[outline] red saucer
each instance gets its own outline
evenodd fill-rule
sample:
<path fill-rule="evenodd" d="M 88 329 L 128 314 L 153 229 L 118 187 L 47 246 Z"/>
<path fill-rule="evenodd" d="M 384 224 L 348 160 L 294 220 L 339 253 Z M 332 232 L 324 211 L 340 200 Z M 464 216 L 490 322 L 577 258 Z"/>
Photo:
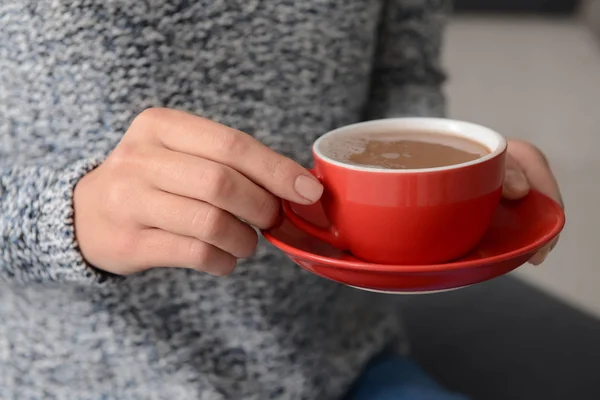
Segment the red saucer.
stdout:
<path fill-rule="evenodd" d="M 432 292 L 456 289 L 491 279 L 507 273 L 527 262 L 535 252 L 554 239 L 561 231 L 565 222 L 565 216 L 559 205 L 548 197 L 537 192 L 531 192 L 525 199 L 517 201 L 503 201 L 497 210 L 490 228 L 485 237 L 471 254 L 459 260 L 445 264 L 431 265 L 389 265 L 366 263 L 345 252 L 340 251 L 298 229 L 285 219 L 279 227 L 263 232 L 265 238 L 300 266 L 322 277 L 362 289 L 376 291 L 394 293 L 413 293 Z M 294 205 L 295 212 L 315 223 L 327 226 L 327 221 L 319 205 L 309 206 Z"/>

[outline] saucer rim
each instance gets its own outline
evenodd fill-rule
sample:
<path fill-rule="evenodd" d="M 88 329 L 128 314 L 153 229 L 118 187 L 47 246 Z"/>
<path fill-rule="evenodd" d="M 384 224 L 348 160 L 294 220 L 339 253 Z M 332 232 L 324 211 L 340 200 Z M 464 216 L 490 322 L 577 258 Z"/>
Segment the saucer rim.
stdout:
<path fill-rule="evenodd" d="M 437 294 L 450 292 L 459 290 L 467 288 L 476 284 L 469 284 L 461 286 L 452 287 L 444 289 L 424 290 L 411 291 L 403 290 L 383 290 L 375 289 L 353 285 L 347 284 L 343 284 L 351 288 L 363 291 L 374 293 L 390 295 L 406 295 L 415 296 Z"/>
<path fill-rule="evenodd" d="M 461 269 L 482 267 L 507 261 L 520 257 L 538 250 L 558 236 L 566 224 L 566 217 L 563 209 L 557 202 L 539 191 L 531 190 L 527 197 L 518 201 L 527 201 L 528 196 L 538 196 L 551 203 L 558 218 L 555 225 L 543 235 L 536 240 L 527 245 L 503 254 L 466 261 L 456 261 L 440 264 L 406 265 L 384 264 L 371 263 L 362 261 L 347 261 L 319 255 L 294 247 L 278 239 L 267 230 L 260 230 L 264 237 L 273 245 L 287 254 L 340 269 L 387 273 L 400 272 L 409 273 L 431 271 L 448 271 Z M 515 200 L 502 200 L 506 202 Z"/>

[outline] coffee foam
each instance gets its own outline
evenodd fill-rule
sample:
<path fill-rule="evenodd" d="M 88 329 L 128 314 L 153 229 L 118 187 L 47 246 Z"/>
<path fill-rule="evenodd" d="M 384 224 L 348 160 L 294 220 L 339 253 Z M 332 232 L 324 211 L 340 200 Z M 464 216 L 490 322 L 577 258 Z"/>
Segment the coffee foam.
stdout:
<path fill-rule="evenodd" d="M 347 164 L 368 166 L 377 168 L 381 165 L 358 164 L 350 160 L 352 155 L 362 153 L 366 150 L 369 143 L 374 141 L 381 142 L 390 142 L 413 141 L 444 145 L 483 156 L 491 151 L 487 146 L 455 134 L 449 134 L 445 132 L 425 130 L 410 130 L 412 131 L 392 132 L 376 132 L 365 134 L 353 133 L 339 134 L 330 136 L 323 139 L 319 145 L 319 151 L 326 157 Z M 384 158 L 392 160 L 396 160 L 400 158 L 411 158 L 413 155 L 406 153 L 388 153 L 380 155 Z"/>
<path fill-rule="evenodd" d="M 367 137 L 363 136 L 347 135 L 340 135 L 326 138 L 321 143 L 319 149 L 326 157 L 344 162 L 348 162 L 348 158 L 353 154 L 363 152 L 366 148 L 369 141 L 374 139 L 372 136 Z"/>

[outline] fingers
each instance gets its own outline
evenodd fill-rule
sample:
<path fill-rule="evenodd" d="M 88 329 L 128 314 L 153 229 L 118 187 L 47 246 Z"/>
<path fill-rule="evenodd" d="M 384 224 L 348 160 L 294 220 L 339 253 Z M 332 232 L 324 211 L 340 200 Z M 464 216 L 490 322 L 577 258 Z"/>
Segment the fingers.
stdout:
<path fill-rule="evenodd" d="M 509 157 L 517 160 L 531 187 L 552 198 L 564 207 L 564 205 L 557 181 L 543 153 L 534 146 L 526 142 L 512 140 L 509 144 Z"/>
<path fill-rule="evenodd" d="M 548 162 L 543 153 L 530 143 L 516 140 L 510 140 L 508 149 L 507 166 L 505 184 L 503 190 L 503 194 L 508 198 L 518 198 L 523 197 L 522 191 L 515 190 L 515 186 L 519 186 L 522 178 L 525 177 L 530 187 L 548 196 L 556 201 L 564 208 L 564 205 L 557 181 L 551 170 Z M 536 253 L 529 261 L 532 265 L 539 265 L 543 263 L 558 242 L 558 237 Z"/>
<path fill-rule="evenodd" d="M 308 204 L 317 201 L 321 196 L 323 188 L 319 181 L 297 163 L 271 150 L 250 136 L 241 132 L 209 120 L 197 117 L 183 112 L 165 109 L 147 110 L 138 117 L 146 124 L 151 126 L 156 138 L 160 141 L 163 146 L 176 152 L 185 153 L 226 165 L 236 170 L 278 197 L 302 204 Z"/>
<path fill-rule="evenodd" d="M 179 235 L 158 229 L 146 229 L 140 233 L 139 243 L 143 250 L 135 252 L 137 258 L 136 262 L 146 267 L 182 267 L 196 270 L 219 276 L 227 275 L 232 272 L 236 265 L 237 259 L 230 254 L 212 245 L 194 238 Z"/>
<path fill-rule="evenodd" d="M 545 246 L 534 255 L 529 261 L 530 264 L 537 266 L 542 264 L 546 259 L 550 253 L 554 248 L 558 242 L 559 238 L 557 236 L 552 242 Z"/>
<path fill-rule="evenodd" d="M 147 227 L 161 229 L 182 236 L 192 237 L 212 245 L 238 258 L 248 258 L 254 253 L 258 240 L 256 232 L 250 227 L 229 213 L 210 204 L 160 191 L 153 191 L 140 208 L 135 211 L 140 214 L 135 218 Z"/>
<path fill-rule="evenodd" d="M 321 184 L 309 172 L 293 161 L 272 151 L 244 133 L 182 112 L 164 109 L 149 109 L 137 117 L 115 149 L 103 163 L 80 181 L 74 194 L 77 225 L 77 240 L 86 260 L 100 269 L 117 274 L 135 273 L 150 267 L 187 267 L 219 275 L 228 274 L 235 266 L 237 258 L 245 258 L 251 255 L 257 243 L 257 234 L 246 222 L 261 228 L 269 228 L 279 217 L 279 196 L 294 202 L 307 204 L 318 200 L 323 190 Z"/>
<path fill-rule="evenodd" d="M 279 213 L 280 202 L 277 198 L 230 167 L 208 160 L 164 149 L 158 148 L 152 158 L 159 161 L 146 170 L 148 180 L 158 189 L 174 194 L 207 202 L 232 214 L 263 230 L 273 225 Z"/>
<path fill-rule="evenodd" d="M 509 154 L 506 160 L 506 164 L 505 175 L 502 194 L 505 198 L 512 200 L 519 199 L 527 195 L 530 189 L 529 183 L 521 166 L 516 159 Z"/>

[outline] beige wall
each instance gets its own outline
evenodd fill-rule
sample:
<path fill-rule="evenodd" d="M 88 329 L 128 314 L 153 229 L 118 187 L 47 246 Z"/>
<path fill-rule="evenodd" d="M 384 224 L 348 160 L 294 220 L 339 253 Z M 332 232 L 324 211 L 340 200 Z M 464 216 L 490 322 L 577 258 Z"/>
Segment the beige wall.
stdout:
<path fill-rule="evenodd" d="M 497 17 L 474 16 L 457 18 L 449 25 L 446 50 L 446 62 L 450 75 L 448 90 L 451 116 L 485 124 L 508 136 L 530 140 L 542 148 L 550 159 L 561 186 L 567 206 L 567 225 L 557 248 L 542 267 L 522 266 L 515 275 L 595 314 L 600 318 L 600 250 L 598 228 L 600 224 L 600 187 L 597 183 L 600 169 L 600 159 L 594 149 L 600 148 L 600 114 L 597 109 L 600 101 L 600 40 L 578 21 L 549 18 Z M 600 5 L 600 0 L 593 0 L 596 5 Z"/>

